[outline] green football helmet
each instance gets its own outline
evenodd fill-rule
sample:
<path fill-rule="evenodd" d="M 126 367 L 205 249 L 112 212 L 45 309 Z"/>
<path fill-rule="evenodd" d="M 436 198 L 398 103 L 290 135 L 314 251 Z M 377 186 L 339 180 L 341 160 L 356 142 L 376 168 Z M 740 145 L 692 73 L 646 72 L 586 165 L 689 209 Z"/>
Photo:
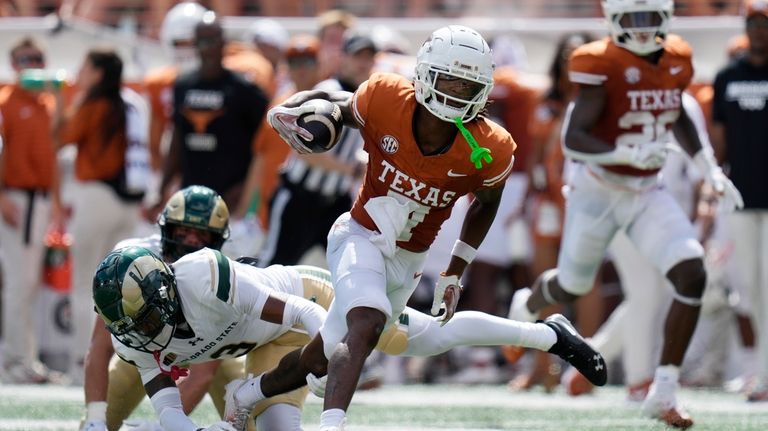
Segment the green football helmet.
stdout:
<path fill-rule="evenodd" d="M 109 253 L 98 266 L 93 279 L 93 297 L 96 311 L 105 323 L 108 330 L 123 344 L 131 348 L 147 352 L 162 350 L 169 344 L 174 333 L 180 312 L 180 306 L 175 277 L 170 267 L 159 257 L 147 249 L 140 247 L 125 247 Z"/>
<path fill-rule="evenodd" d="M 161 244 L 163 257 L 169 261 L 174 261 L 187 254 L 202 248 L 198 245 L 193 246 L 185 244 L 175 231 L 177 227 L 182 226 L 212 233 L 211 240 L 202 246 L 219 250 L 229 235 L 229 210 L 223 199 L 213 190 L 207 187 L 194 185 L 175 192 L 168 201 L 158 220 L 161 231 Z"/>

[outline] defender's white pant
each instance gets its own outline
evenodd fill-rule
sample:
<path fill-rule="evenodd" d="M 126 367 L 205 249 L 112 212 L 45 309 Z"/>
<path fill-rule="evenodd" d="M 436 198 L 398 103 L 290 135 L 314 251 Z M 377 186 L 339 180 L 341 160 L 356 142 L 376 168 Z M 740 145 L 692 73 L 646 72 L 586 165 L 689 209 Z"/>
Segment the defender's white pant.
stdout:
<path fill-rule="evenodd" d="M 385 328 L 396 322 L 420 280 L 427 253 L 414 253 L 397 247 L 393 258 L 386 258 L 380 249 L 370 241 L 370 237 L 375 233 L 363 227 L 352 219 L 348 212 L 338 218 L 328 236 L 327 259 L 335 292 L 335 297 L 328 312 L 328 316 L 320 331 L 323 337 L 325 354 L 328 359 L 347 332 L 346 315 L 354 307 L 370 307 L 382 312 L 388 317 Z"/>
<path fill-rule="evenodd" d="M 703 257 L 703 248 L 697 240 L 695 231 L 687 216 L 667 191 L 657 184 L 657 177 L 637 178 L 613 174 L 598 167 L 591 167 L 581 164 L 575 167 L 567 199 L 564 230 L 562 244 L 558 259 L 558 277 L 561 285 L 569 293 L 582 295 L 590 290 L 607 248 L 618 230 L 624 228 L 628 237 L 642 255 L 647 257 L 653 266 L 664 274 L 681 261 Z"/>
<path fill-rule="evenodd" d="M 37 360 L 38 352 L 38 340 L 36 334 L 36 302 L 42 281 L 42 270 L 44 255 L 44 239 L 50 218 L 50 206 L 49 199 L 38 193 L 31 198 L 27 191 L 5 190 L 6 195 L 16 206 L 20 215 L 19 225 L 15 227 L 8 225 L 0 217 L 0 252 L 2 256 L 2 333 L 4 344 L 4 363 L 17 362 L 29 364 L 32 360 Z"/>
<path fill-rule="evenodd" d="M 733 258 L 739 269 L 738 275 L 733 281 L 742 285 L 737 287 L 740 292 L 748 293 L 749 308 L 754 319 L 754 324 L 757 338 L 758 360 L 758 377 L 764 381 L 768 382 L 768 210 L 744 210 L 731 214 L 729 218 L 729 227 L 734 243 L 734 253 Z"/>

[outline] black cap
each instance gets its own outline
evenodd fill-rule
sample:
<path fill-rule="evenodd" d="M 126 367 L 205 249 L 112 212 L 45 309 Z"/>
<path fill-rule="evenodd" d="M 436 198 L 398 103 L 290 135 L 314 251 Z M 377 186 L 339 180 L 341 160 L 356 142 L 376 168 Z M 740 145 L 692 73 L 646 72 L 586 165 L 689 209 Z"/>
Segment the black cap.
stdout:
<path fill-rule="evenodd" d="M 342 48 L 346 54 L 354 54 L 367 48 L 377 53 L 378 49 L 373 39 L 369 35 L 355 33 L 345 35 Z"/>

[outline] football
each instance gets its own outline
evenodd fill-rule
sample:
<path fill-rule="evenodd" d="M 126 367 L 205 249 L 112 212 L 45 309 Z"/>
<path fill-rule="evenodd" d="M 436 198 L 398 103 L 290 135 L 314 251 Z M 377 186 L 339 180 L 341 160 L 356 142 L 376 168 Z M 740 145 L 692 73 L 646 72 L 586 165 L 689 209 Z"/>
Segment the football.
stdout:
<path fill-rule="evenodd" d="M 297 120 L 296 124 L 310 132 L 314 138 L 309 141 L 305 141 L 306 146 L 310 148 L 313 153 L 321 153 L 327 151 L 335 145 L 341 134 L 343 125 L 341 111 L 339 107 L 335 104 L 326 100 L 320 99 L 312 99 L 303 103 L 302 106 L 311 105 L 315 107 L 315 112 L 301 115 Z"/>

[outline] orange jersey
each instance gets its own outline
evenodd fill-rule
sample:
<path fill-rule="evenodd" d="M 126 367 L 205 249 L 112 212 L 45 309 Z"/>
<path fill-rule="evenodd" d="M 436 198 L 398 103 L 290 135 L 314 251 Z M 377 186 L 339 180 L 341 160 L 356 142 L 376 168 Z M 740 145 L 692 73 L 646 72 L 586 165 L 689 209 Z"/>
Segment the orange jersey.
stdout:
<path fill-rule="evenodd" d="M 470 160 L 471 149 L 461 134 L 457 135 L 449 149 L 440 154 L 427 156 L 422 154 L 413 136 L 412 123 L 417 105 L 413 84 L 403 77 L 393 74 L 375 74 L 352 95 L 352 110 L 361 126 L 365 149 L 369 156 L 365 180 L 351 211 L 352 217 L 367 229 L 378 230 L 363 206 L 369 199 L 380 196 L 397 195 L 416 201 L 420 208 L 411 214 L 411 220 L 415 222 L 411 230 L 400 237 L 408 240 L 398 241 L 397 245 L 409 251 L 421 252 L 429 248 L 444 221 L 448 217 L 457 198 L 477 190 L 502 186 L 512 170 L 516 145 L 509 133 L 496 123 L 481 117 L 465 125 L 480 145 L 490 150 L 494 161 L 478 170 Z"/>
<path fill-rule="evenodd" d="M 528 155 L 531 149 L 531 138 L 529 127 L 539 97 L 537 91 L 519 83 L 518 73 L 510 67 L 501 67 L 494 72 L 494 87 L 489 98 L 492 102 L 489 108 L 491 114 L 513 137 L 518 146 L 515 155 L 515 171 L 525 171 Z"/>
<path fill-rule="evenodd" d="M 574 83 L 585 85 L 603 85 L 607 91 L 607 98 L 603 112 L 591 133 L 596 137 L 611 145 L 624 144 L 639 145 L 645 143 L 667 141 L 673 123 L 677 120 L 682 105 L 681 100 L 682 92 L 690 83 L 693 73 L 690 46 L 678 36 L 670 35 L 667 39 L 661 56 L 657 64 L 653 64 L 625 49 L 618 47 L 608 38 L 581 46 L 574 51 L 570 60 L 569 77 Z M 631 175 L 653 175 L 658 170 L 644 170 L 622 165 L 603 166 L 617 173 Z"/>
<path fill-rule="evenodd" d="M 11 83 L 0 90 L 0 142 L 3 151 L 2 184 L 6 187 L 26 189 L 49 189 L 53 184 L 56 171 L 56 152 L 51 132 L 51 115 L 55 107 L 54 96 L 48 93 L 36 93 L 22 89 Z"/>

